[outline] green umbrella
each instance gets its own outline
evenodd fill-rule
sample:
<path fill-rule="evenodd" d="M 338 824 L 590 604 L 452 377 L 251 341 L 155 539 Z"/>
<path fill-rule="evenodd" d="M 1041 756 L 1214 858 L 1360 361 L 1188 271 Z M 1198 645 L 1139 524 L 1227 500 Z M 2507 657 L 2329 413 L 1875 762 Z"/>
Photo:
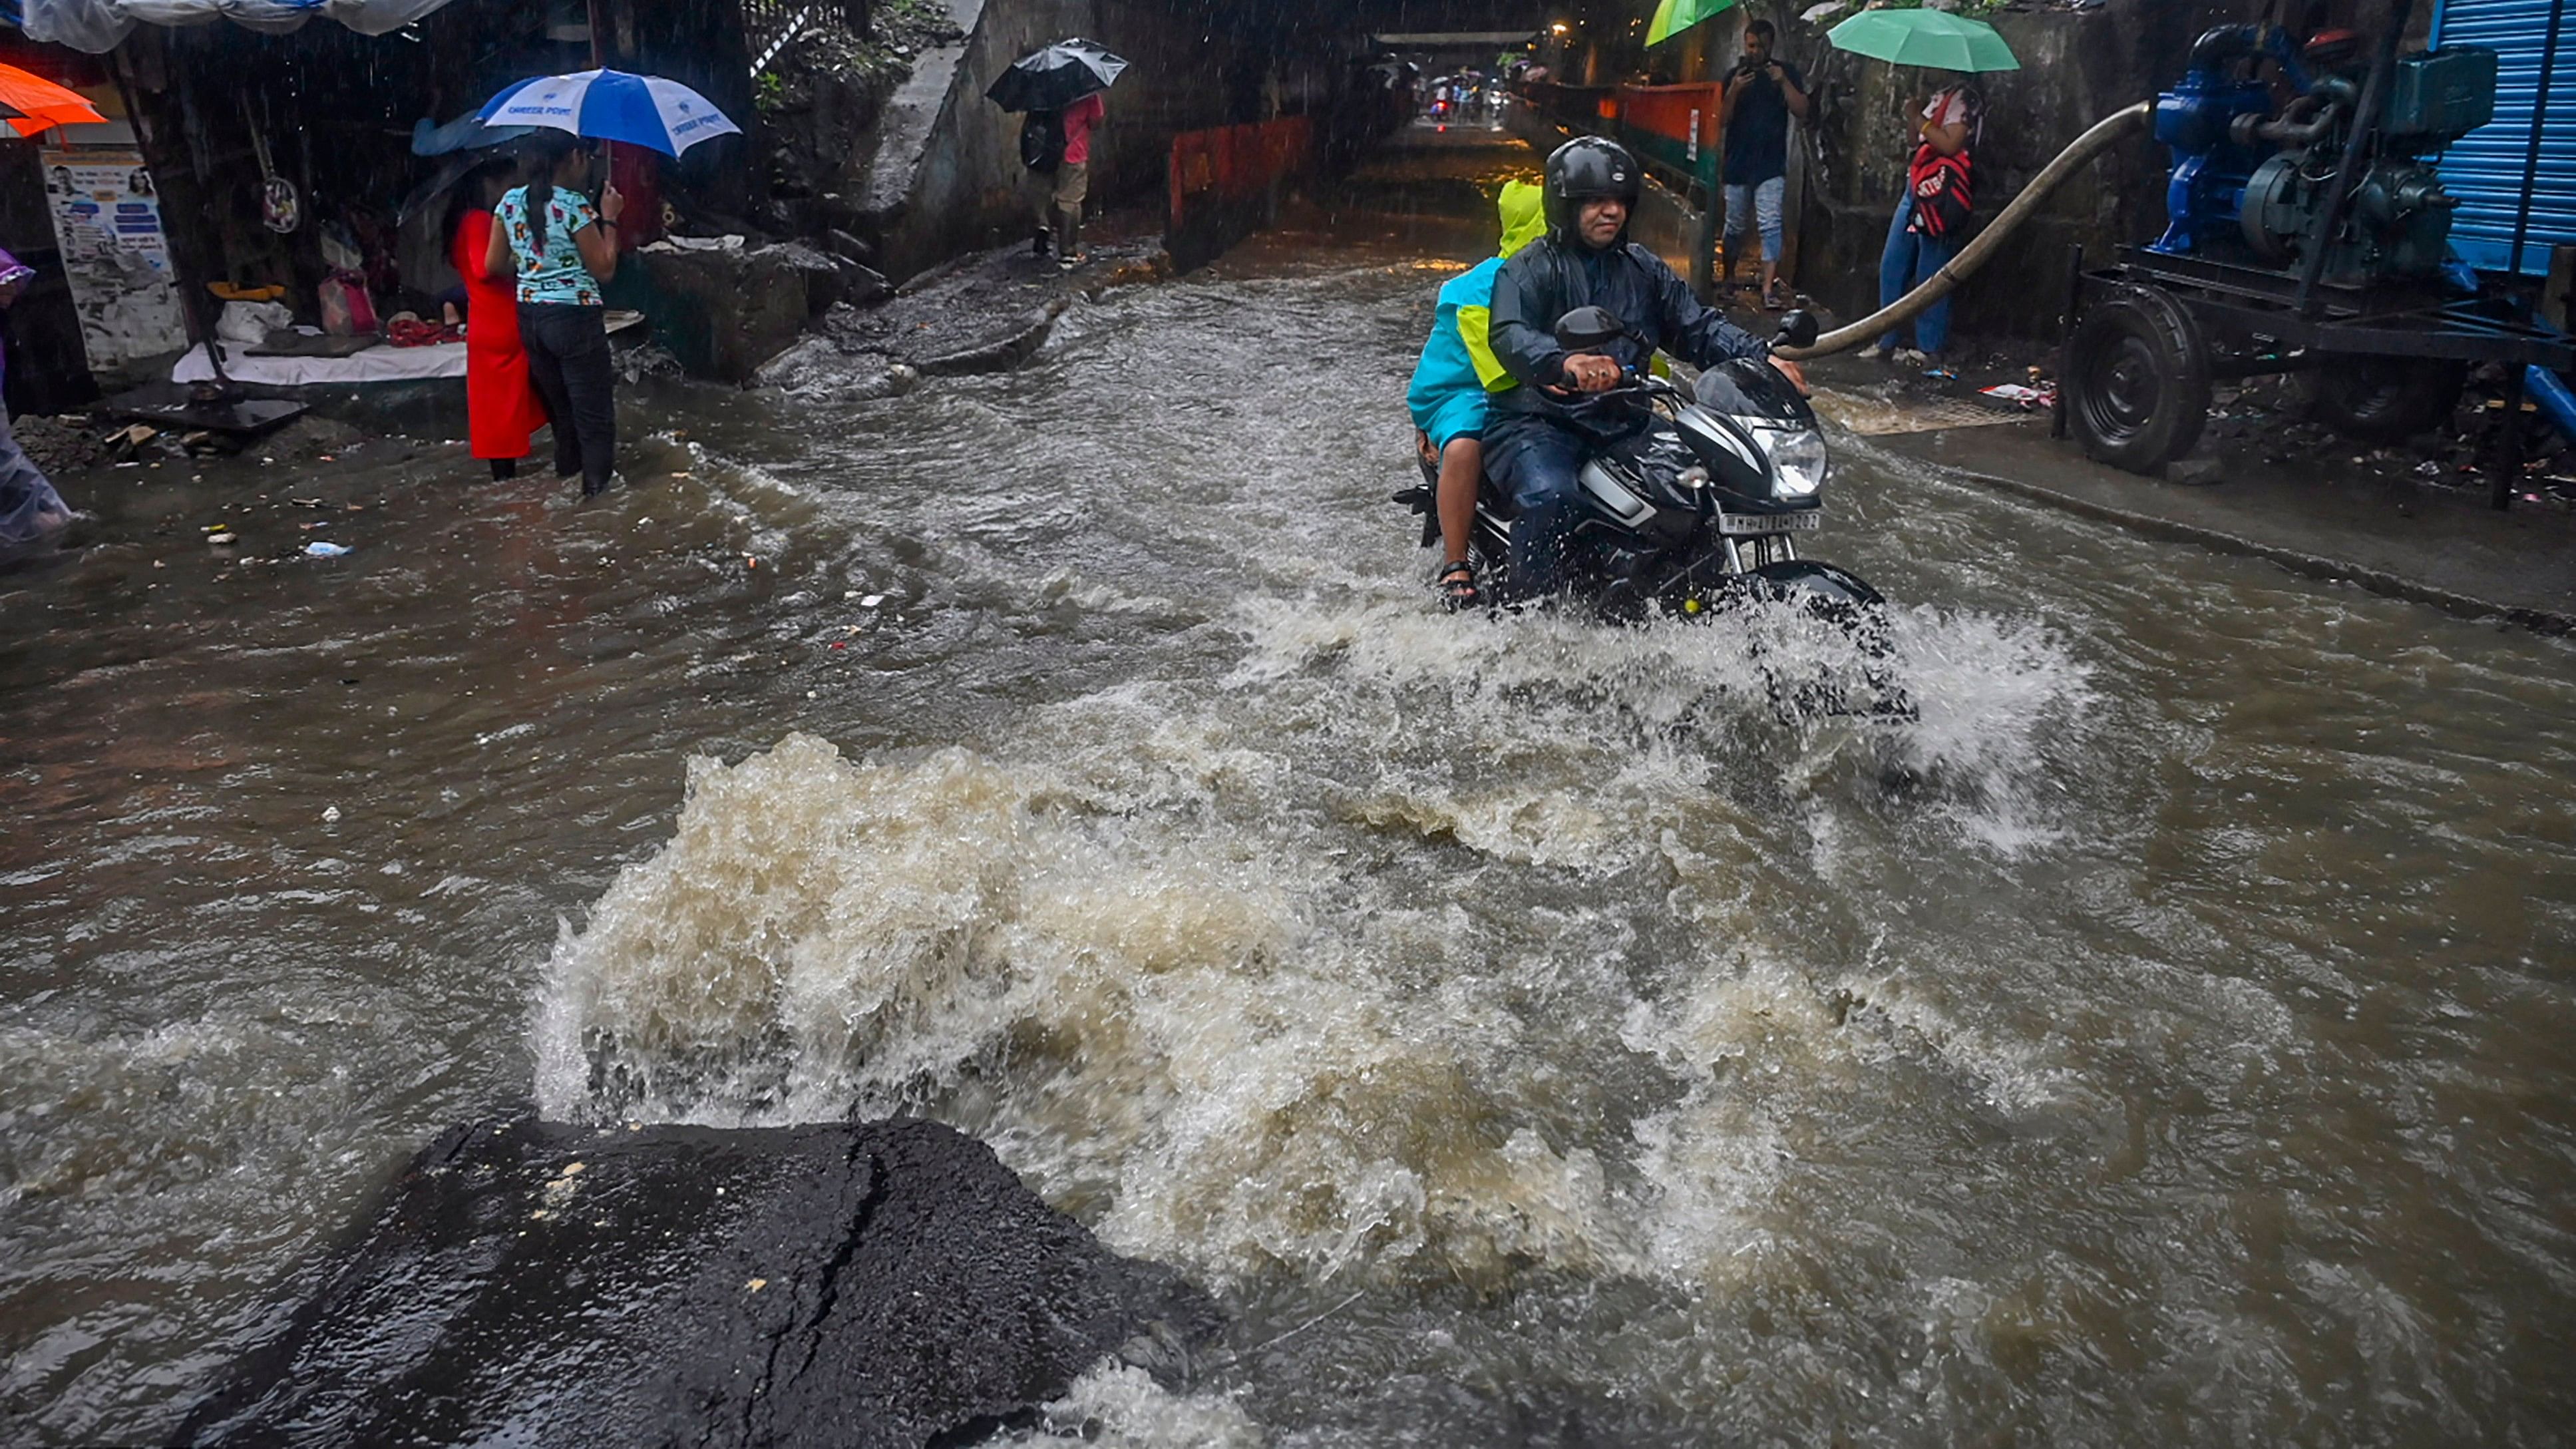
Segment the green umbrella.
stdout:
<path fill-rule="evenodd" d="M 1662 43 L 1681 31 L 1711 18 L 1734 5 L 1737 0 L 1660 0 L 1646 38 L 1646 44 L 1650 46 Z"/>
<path fill-rule="evenodd" d="M 1834 27 L 1827 35 L 1831 44 L 1841 50 L 1902 65 L 1965 72 L 2009 71 L 2021 68 L 2006 43 L 1990 24 L 1930 9 L 1865 10 Z"/>

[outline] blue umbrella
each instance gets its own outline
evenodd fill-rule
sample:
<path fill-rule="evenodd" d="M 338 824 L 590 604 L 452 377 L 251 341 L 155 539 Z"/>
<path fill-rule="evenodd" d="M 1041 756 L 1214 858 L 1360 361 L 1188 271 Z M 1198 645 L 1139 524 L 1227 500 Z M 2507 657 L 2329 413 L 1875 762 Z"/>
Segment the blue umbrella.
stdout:
<path fill-rule="evenodd" d="M 738 127 L 702 95 L 676 81 L 597 68 L 573 74 L 533 78 L 507 87 L 480 110 L 479 118 L 492 125 L 520 125 L 564 130 L 585 138 L 641 145 L 675 158 L 693 144 L 726 134 L 741 134 Z"/>

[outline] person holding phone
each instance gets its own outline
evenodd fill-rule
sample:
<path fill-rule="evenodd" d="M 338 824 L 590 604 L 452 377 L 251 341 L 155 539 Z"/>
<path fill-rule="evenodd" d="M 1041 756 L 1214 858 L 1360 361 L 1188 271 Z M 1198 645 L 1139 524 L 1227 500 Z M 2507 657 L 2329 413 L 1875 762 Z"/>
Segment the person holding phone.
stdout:
<path fill-rule="evenodd" d="M 1744 53 L 1726 82 L 1721 103 L 1724 136 L 1723 179 L 1727 230 L 1720 266 L 1729 285 L 1746 239 L 1758 230 L 1761 242 L 1760 283 L 1765 305 L 1776 311 L 1788 306 L 1777 271 L 1783 247 L 1783 215 L 1789 118 L 1806 118 L 1810 103 L 1799 70 L 1775 56 L 1776 28 L 1769 20 L 1754 19 L 1746 25 Z"/>

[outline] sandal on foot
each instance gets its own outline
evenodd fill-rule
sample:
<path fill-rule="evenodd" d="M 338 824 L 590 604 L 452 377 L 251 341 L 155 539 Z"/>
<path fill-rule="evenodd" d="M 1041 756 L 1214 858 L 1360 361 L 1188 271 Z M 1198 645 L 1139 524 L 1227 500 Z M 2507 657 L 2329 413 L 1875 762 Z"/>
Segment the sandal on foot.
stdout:
<path fill-rule="evenodd" d="M 1446 565 L 1440 575 L 1436 586 L 1441 590 L 1443 605 L 1452 612 L 1475 607 L 1483 600 L 1471 564 L 1462 562 Z"/>

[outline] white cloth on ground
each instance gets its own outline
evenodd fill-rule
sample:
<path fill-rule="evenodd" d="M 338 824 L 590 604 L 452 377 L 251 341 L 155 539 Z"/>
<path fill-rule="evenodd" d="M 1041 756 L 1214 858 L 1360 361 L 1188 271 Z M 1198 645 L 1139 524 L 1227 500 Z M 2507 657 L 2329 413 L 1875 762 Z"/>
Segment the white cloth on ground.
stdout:
<path fill-rule="evenodd" d="M 355 384 L 462 377 L 467 371 L 466 346 L 460 342 L 401 348 L 380 345 L 346 357 L 252 357 L 239 348 L 226 349 L 224 370 L 233 381 L 264 386 L 288 387 L 321 384 Z M 171 371 L 171 381 L 183 384 L 213 380 L 216 375 L 202 343 L 185 353 Z"/>

